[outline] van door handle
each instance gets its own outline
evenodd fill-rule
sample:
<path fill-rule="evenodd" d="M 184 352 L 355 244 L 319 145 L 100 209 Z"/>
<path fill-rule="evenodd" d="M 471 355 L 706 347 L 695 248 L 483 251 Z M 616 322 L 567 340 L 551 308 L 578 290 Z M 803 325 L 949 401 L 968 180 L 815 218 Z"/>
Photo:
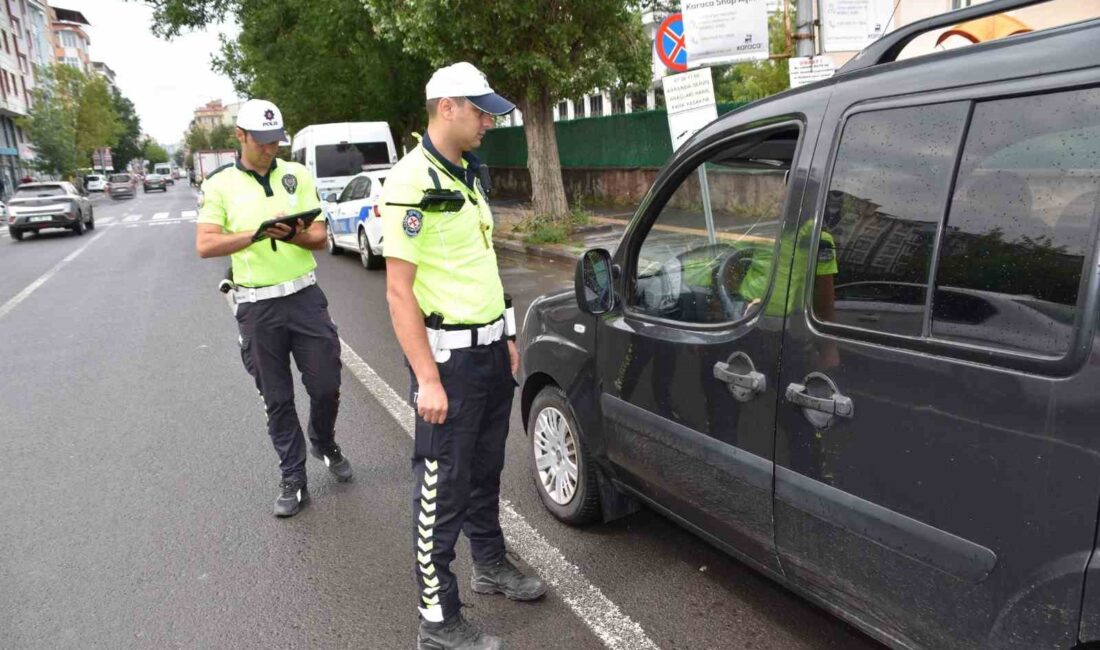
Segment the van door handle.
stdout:
<path fill-rule="evenodd" d="M 831 398 L 817 397 L 810 395 L 806 392 L 806 386 L 802 384 L 792 383 L 786 389 L 785 396 L 788 401 L 803 408 L 821 412 L 825 414 L 851 418 L 853 413 L 853 404 L 851 399 L 835 392 Z"/>
<path fill-rule="evenodd" d="M 734 386 L 751 390 L 755 392 L 762 392 L 766 386 L 766 379 L 763 373 L 753 370 L 743 374 L 737 373 L 730 370 L 728 362 L 715 362 L 713 373 L 716 378 Z"/>
<path fill-rule="evenodd" d="M 757 371 L 751 359 L 743 352 L 734 352 L 727 361 L 717 361 L 713 367 L 713 376 L 727 384 L 732 397 L 739 402 L 749 402 L 758 394 L 766 391 L 766 379 L 764 374 Z"/>

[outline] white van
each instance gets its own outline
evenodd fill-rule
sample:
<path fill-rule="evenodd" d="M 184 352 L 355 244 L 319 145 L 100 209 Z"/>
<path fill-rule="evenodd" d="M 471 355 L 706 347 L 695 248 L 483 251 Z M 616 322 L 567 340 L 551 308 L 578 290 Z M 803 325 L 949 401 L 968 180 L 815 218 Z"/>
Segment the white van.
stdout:
<path fill-rule="evenodd" d="M 293 136 L 291 159 L 307 166 L 316 179 L 319 193 L 323 200 L 331 194 L 339 195 L 350 180 L 363 171 L 390 168 L 397 160 L 397 153 L 389 126 L 384 122 L 351 122 L 347 123 L 318 124 L 307 126 Z"/>

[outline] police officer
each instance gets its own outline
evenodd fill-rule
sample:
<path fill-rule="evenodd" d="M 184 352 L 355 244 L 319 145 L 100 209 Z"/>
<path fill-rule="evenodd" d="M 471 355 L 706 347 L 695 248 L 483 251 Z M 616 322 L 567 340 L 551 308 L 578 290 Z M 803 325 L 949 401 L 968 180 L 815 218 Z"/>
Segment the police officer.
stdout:
<path fill-rule="evenodd" d="M 414 487 L 413 511 L 419 615 L 418 646 L 421 650 L 449 648 L 475 650 L 502 648 L 498 638 L 481 633 L 461 616 L 457 581 L 450 568 L 459 531 L 468 536 L 474 563 L 472 588 L 479 594 L 503 594 L 515 600 L 533 600 L 545 595 L 548 586 L 536 576 L 527 576 L 508 560 L 499 520 L 499 488 L 519 356 L 514 342 L 515 318 L 507 306 L 492 244 L 493 219 L 479 175 L 480 163 L 469 151 L 477 148 L 495 116 L 510 113 L 515 105 L 494 93 L 483 74 L 469 63 L 457 63 L 434 72 L 426 87 L 428 126 L 422 141 L 389 172 L 383 194 L 382 220 L 387 262 L 387 295 L 394 329 L 411 371 L 411 400 L 417 411 L 413 459 Z"/>
<path fill-rule="evenodd" d="M 235 303 L 242 359 L 264 402 L 268 420 L 268 431 L 280 460 L 282 479 L 274 506 L 275 516 L 292 517 L 308 500 L 303 433 L 295 407 L 290 358 L 294 358 L 311 401 L 309 426 L 310 454 L 322 460 L 339 482 L 352 478 L 352 467 L 334 440 L 341 376 L 340 341 L 327 309 L 327 299 L 316 283 L 313 251 L 325 247 L 326 233 L 323 215 L 308 225 L 300 219 L 293 225 L 279 223 L 265 230 L 260 241 L 253 242 L 253 235 L 265 220 L 321 207 L 312 176 L 303 165 L 274 158 L 281 141 L 286 140 L 281 113 L 273 103 L 255 98 L 242 104 L 234 131 L 242 149 L 236 162 L 214 170 L 205 179 L 200 190 L 196 248 L 200 257 L 232 256 L 231 302 Z"/>

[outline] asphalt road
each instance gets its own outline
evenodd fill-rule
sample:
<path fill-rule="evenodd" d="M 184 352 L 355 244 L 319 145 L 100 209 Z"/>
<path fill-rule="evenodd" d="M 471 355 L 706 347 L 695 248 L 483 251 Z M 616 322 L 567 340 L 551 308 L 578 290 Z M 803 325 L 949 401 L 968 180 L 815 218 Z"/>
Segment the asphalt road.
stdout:
<path fill-rule="evenodd" d="M 337 437 L 356 469 L 355 481 L 339 485 L 312 458 L 308 466 L 313 501 L 299 516 L 283 521 L 270 515 L 278 481 L 277 460 L 266 435 L 263 408 L 240 362 L 234 321 L 216 286 L 227 264 L 222 260 L 199 260 L 193 252 L 195 192 L 180 182 L 166 192 L 115 202 L 98 196 L 95 203 L 97 229 L 80 237 L 61 231 L 14 242 L 0 229 L 0 431 L 0 646 L 16 648 L 413 648 L 416 597 L 411 549 L 409 435 L 356 373 L 345 367 Z M 457 564 L 468 616 L 515 648 L 605 648 L 619 625 L 628 625 L 657 648 L 878 648 L 875 642 L 652 512 L 579 530 L 560 525 L 542 508 L 528 471 L 526 437 L 514 412 L 502 492 L 525 527 L 556 566 L 573 567 L 573 588 L 602 596 L 585 602 L 563 600 L 564 587 L 534 605 L 475 595 L 466 589 L 470 563 L 463 544 Z M 408 377 L 389 323 L 384 294 L 385 272 L 366 272 L 356 257 L 321 254 L 318 275 L 345 344 L 395 393 L 406 395 Z M 502 276 L 521 313 L 537 294 L 569 285 L 573 269 L 542 261 L 501 256 Z M 309 403 L 299 389 L 300 417 Z"/>

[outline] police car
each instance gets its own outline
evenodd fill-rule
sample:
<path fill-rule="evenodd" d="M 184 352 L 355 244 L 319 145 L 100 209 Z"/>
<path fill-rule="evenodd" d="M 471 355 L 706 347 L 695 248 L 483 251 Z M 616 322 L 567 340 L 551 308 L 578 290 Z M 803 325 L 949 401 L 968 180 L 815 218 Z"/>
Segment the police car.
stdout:
<path fill-rule="evenodd" d="M 369 270 L 380 270 L 384 265 L 382 228 L 379 209 L 379 202 L 387 170 L 361 172 L 353 178 L 334 201 L 330 200 L 326 210 L 328 217 L 328 252 L 333 255 L 341 254 L 345 250 L 354 250 L 360 254 L 363 266 Z M 326 198 L 334 198 L 331 194 Z"/>

